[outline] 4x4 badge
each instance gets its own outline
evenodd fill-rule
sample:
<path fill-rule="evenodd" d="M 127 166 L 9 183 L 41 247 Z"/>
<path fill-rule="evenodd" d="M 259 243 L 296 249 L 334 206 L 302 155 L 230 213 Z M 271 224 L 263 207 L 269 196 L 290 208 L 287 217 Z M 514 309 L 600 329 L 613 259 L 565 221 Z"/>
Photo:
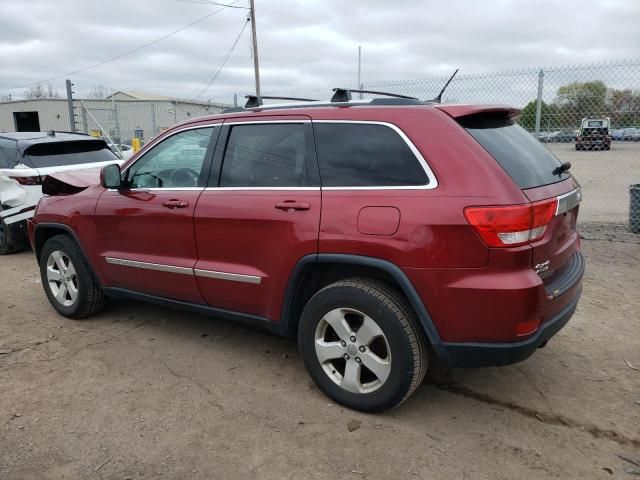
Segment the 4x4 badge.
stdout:
<path fill-rule="evenodd" d="M 537 274 L 541 276 L 547 276 L 551 274 L 550 261 L 551 260 L 547 260 L 547 261 L 537 264 L 534 268 Z"/>

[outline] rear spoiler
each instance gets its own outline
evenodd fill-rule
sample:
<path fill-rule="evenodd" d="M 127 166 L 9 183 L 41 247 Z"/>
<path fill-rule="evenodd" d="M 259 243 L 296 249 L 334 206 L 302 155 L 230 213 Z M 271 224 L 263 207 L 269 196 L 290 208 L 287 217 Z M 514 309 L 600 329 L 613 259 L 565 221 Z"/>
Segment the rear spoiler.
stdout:
<path fill-rule="evenodd" d="M 434 107 L 446 113 L 453 118 L 467 117 L 468 116 L 483 114 L 487 114 L 507 118 L 512 118 L 518 116 L 521 111 L 520 109 L 506 105 L 458 104 L 452 105 L 434 105 Z"/>

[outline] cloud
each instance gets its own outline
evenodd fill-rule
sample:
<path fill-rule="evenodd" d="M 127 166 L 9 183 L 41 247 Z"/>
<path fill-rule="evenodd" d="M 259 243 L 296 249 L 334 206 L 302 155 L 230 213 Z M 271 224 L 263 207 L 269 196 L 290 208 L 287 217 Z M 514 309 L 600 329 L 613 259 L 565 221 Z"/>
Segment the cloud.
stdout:
<path fill-rule="evenodd" d="M 494 2 L 375 0 L 345 2 L 336 0 L 257 0 L 256 11 L 263 90 L 309 89 L 314 86 L 353 85 L 357 77 L 357 45 L 363 45 L 363 81 L 368 85 L 394 80 L 443 77 L 459 66 L 462 74 L 477 74 L 544 65 L 574 64 L 640 57 L 640 2 L 633 0 L 588 2 L 573 0 L 528 2 L 500 0 Z M 6 90 L 11 87 L 58 76 L 113 57 L 166 34 L 220 8 L 177 0 L 88 2 L 80 0 L 34 1 L 3 0 L 0 28 L 0 92 L 20 96 L 25 89 Z M 228 8 L 198 24 L 141 51 L 72 77 L 79 96 L 99 84 L 118 90 L 140 90 L 185 97 L 201 89 L 224 57 L 245 22 L 246 10 Z M 253 74 L 248 27 L 222 73 L 207 91 L 205 97 L 228 98 L 232 91 L 242 94 L 253 90 Z M 51 83 L 63 93 L 64 78 Z M 466 95 L 461 86 L 455 95 Z M 240 0 L 236 5 L 245 6 L 247 0 Z M 434 83 L 424 90 L 438 89 Z M 529 97 L 529 78 L 525 88 Z"/>

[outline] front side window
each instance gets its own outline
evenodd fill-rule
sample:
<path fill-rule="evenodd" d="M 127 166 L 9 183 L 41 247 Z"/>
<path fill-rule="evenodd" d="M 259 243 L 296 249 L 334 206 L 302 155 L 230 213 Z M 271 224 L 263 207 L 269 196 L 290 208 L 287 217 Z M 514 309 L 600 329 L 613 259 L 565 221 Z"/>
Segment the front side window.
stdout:
<path fill-rule="evenodd" d="M 223 162 L 220 183 L 220 187 L 297 187 L 309 185 L 309 165 L 305 134 L 306 125 L 302 123 L 286 123 L 280 124 L 260 124 L 238 125 L 232 127 L 229 136 Z"/>
<path fill-rule="evenodd" d="M 429 183 L 427 174 L 416 156 L 397 132 L 388 126 L 375 124 L 323 123 L 314 123 L 321 179 L 323 187 L 334 187 L 423 186 Z"/>
<path fill-rule="evenodd" d="M 213 131 L 217 126 L 197 129 L 187 130 L 173 135 L 162 141 L 146 153 L 127 170 L 126 183 L 129 188 L 187 188 L 199 186 L 206 154 Z"/>

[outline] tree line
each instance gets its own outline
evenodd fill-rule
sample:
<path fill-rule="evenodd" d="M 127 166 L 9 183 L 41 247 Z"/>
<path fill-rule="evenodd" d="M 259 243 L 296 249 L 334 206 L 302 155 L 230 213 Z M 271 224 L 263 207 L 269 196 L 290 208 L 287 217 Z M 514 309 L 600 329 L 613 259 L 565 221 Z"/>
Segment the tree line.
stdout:
<path fill-rule="evenodd" d="M 573 82 L 558 88 L 555 98 L 551 103 L 541 102 L 541 108 L 540 131 L 555 130 L 574 130 L 580 127 L 582 118 L 593 117 L 610 117 L 612 127 L 640 127 L 640 90 L 625 89 L 621 90 L 608 88 L 603 81 Z M 523 109 L 518 121 L 526 130 L 535 130 L 537 100 L 532 100 Z"/>

